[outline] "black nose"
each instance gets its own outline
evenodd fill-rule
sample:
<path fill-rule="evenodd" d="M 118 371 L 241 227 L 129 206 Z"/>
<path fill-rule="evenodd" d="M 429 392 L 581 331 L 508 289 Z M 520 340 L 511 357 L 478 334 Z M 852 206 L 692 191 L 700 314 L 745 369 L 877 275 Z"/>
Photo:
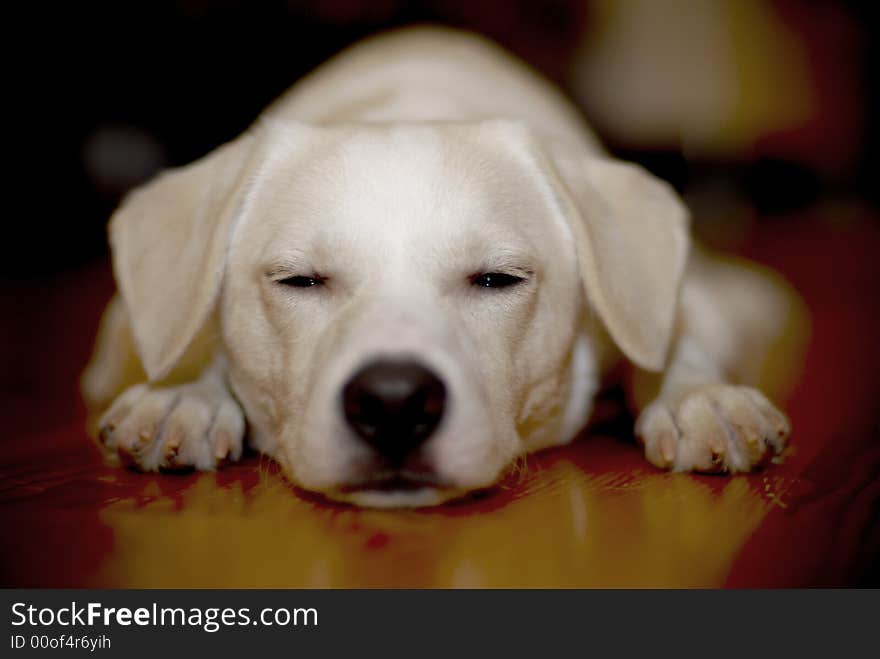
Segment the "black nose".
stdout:
<path fill-rule="evenodd" d="M 350 427 L 379 453 L 394 464 L 399 464 L 428 438 L 438 426 L 444 413 L 446 390 L 444 384 L 434 373 L 415 362 L 382 360 L 371 363 L 357 372 L 345 386 L 342 393 L 342 401 L 345 417 Z"/>

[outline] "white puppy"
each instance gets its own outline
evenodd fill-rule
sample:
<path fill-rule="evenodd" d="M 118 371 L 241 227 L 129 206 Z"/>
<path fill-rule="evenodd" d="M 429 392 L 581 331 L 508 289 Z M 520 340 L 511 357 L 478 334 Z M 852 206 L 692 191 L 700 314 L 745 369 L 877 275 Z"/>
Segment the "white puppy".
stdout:
<path fill-rule="evenodd" d="M 700 257 L 689 250 L 688 213 L 671 189 L 638 167 L 610 159 L 559 91 L 480 38 L 444 30 L 416 29 L 374 38 L 343 53 L 302 81 L 266 111 L 247 133 L 191 165 L 164 173 L 129 196 L 111 220 L 110 235 L 119 295 L 109 306 L 83 386 L 88 402 L 106 410 L 100 422 L 103 446 L 145 470 L 193 466 L 204 470 L 241 455 L 243 440 L 277 460 L 294 483 L 331 497 L 369 506 L 427 506 L 494 483 L 517 455 L 570 441 L 586 422 L 603 372 L 622 356 L 635 366 L 640 409 L 636 429 L 651 463 L 670 469 L 744 472 L 780 451 L 790 428 L 786 419 L 758 390 L 739 385 L 759 367 L 784 323 L 789 302 L 782 290 L 753 272 Z"/>

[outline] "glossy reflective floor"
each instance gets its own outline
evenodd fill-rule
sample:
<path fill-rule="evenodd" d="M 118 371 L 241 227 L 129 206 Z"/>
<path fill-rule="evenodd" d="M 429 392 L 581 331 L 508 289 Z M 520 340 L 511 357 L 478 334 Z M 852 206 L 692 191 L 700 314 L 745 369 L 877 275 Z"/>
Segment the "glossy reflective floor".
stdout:
<path fill-rule="evenodd" d="M 104 267 L 85 271 L 74 281 L 31 284 L 40 290 L 6 289 L 1 302 L 16 311 L 3 339 L 26 344 L 9 362 L 30 360 L 34 381 L 4 396 L 8 433 L 0 445 L 0 573 L 4 586 L 268 587 L 669 587 L 854 585 L 876 579 L 875 560 L 880 541 L 880 447 L 876 398 L 880 382 L 878 290 L 880 234 L 866 222 L 847 227 L 824 225 L 791 238 L 779 224 L 765 231 L 750 255 L 783 271 L 804 295 L 813 316 L 812 339 L 803 375 L 787 405 L 795 426 L 792 455 L 758 474 L 733 478 L 665 474 L 651 467 L 627 438 L 626 423 L 598 425 L 570 446 L 533 456 L 494 491 L 454 504 L 417 512 L 366 511 L 327 503 L 288 485 L 271 462 L 257 456 L 213 474 L 146 475 L 105 467 L 82 431 L 82 412 L 72 392 L 72 381 L 86 354 L 98 312 L 111 287 Z M 47 342 L 53 350 L 36 350 Z"/>

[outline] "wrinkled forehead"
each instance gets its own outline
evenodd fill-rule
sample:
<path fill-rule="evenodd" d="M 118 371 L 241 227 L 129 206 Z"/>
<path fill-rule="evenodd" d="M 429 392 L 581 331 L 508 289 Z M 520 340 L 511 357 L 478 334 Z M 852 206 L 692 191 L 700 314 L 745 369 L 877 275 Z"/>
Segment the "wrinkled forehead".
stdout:
<path fill-rule="evenodd" d="M 439 249 L 463 239 L 528 247 L 541 239 L 539 216 L 550 211 L 540 188 L 522 165 L 505 150 L 496 137 L 484 133 L 479 125 L 438 125 L 320 129 L 300 129 L 297 134 L 279 135 L 267 150 L 266 160 L 251 192 L 247 221 L 260 223 L 258 231 L 272 244 L 305 244 L 328 240 L 338 247 L 348 243 L 388 250 L 388 236 L 394 236 L 394 244 L 429 243 Z"/>

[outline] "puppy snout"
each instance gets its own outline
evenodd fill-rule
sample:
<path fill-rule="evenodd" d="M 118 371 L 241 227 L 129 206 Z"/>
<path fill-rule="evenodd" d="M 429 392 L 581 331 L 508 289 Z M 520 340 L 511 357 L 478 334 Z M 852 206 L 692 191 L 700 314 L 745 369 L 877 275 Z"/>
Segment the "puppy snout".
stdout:
<path fill-rule="evenodd" d="M 345 419 L 353 431 L 393 465 L 400 466 L 410 454 L 432 435 L 442 420 L 446 404 L 446 388 L 442 381 L 430 370 L 413 361 L 380 360 L 369 364 L 356 373 L 343 388 L 342 403 Z"/>

